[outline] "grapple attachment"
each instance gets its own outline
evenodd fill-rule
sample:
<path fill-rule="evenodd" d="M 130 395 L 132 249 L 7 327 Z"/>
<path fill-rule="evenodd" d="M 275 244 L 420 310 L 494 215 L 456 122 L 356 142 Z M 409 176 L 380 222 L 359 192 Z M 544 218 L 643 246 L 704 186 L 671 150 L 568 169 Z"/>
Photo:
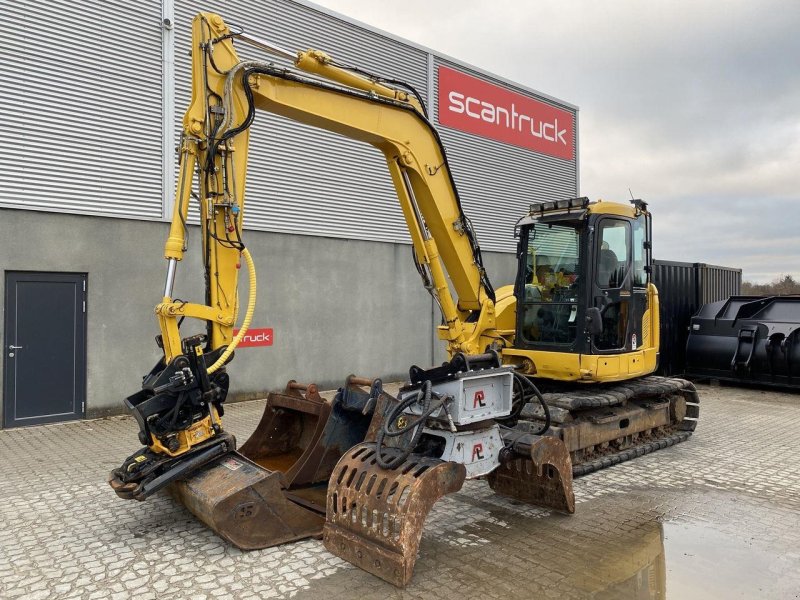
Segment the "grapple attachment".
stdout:
<path fill-rule="evenodd" d="M 327 516 L 323 539 L 328 550 L 367 571 L 397 586 L 404 587 L 411 579 L 425 519 L 435 502 L 443 496 L 460 490 L 466 477 L 466 468 L 461 464 L 413 455 L 391 471 L 377 466 L 375 444 L 365 443 L 352 448 L 339 462 L 329 483 Z M 395 450 L 387 447 L 384 451 L 386 457 L 390 457 Z"/>
<path fill-rule="evenodd" d="M 355 378 L 350 376 L 331 403 L 320 397 L 316 386 L 289 382 L 284 392 L 269 394 L 263 417 L 254 432 L 238 451 L 227 454 L 171 486 L 172 495 L 218 534 L 242 549 L 258 549 L 305 538 L 322 536 L 327 482 L 336 463 L 346 450 L 363 441 L 367 433 L 374 409 L 382 393 L 380 382 Z M 361 385 L 370 385 L 368 392 Z"/>
<path fill-rule="evenodd" d="M 410 374 L 411 383 L 400 389 L 399 397 L 382 403 L 376 411 L 372 432 L 377 432 L 377 438 L 357 446 L 344 455 L 334 470 L 328 486 L 327 510 L 323 538 L 325 546 L 330 552 L 399 587 L 405 587 L 411 579 L 425 519 L 435 503 L 442 497 L 460 490 L 466 478 L 488 477 L 494 490 L 525 502 L 572 513 L 574 509 L 571 459 L 564 442 L 554 437 L 537 435 L 521 429 L 501 428 L 494 419 L 509 417 L 513 410 L 512 390 L 514 374 L 509 367 L 502 367 L 497 353 L 471 356 L 457 355 L 449 362 L 429 370 L 412 367 Z"/>

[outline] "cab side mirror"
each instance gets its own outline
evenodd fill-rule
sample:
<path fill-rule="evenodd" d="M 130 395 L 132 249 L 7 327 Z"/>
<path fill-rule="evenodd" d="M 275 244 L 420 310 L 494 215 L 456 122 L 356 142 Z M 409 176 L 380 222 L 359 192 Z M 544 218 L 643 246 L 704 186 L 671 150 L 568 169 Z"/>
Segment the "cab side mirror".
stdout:
<path fill-rule="evenodd" d="M 591 336 L 599 335 L 603 330 L 603 325 L 601 312 L 599 308 L 595 307 L 592 307 L 587 309 L 586 317 L 587 331 Z"/>

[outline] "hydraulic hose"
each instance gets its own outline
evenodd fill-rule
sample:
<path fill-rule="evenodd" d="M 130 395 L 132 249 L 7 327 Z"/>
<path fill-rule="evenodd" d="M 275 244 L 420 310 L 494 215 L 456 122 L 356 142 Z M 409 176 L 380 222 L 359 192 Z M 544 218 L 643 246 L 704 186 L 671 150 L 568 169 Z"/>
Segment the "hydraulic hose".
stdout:
<path fill-rule="evenodd" d="M 243 338 L 250 326 L 256 303 L 256 275 L 254 263 L 248 249 L 243 247 L 241 254 L 248 269 L 249 287 L 248 306 L 242 323 L 239 331 L 222 354 L 207 370 L 210 375 L 223 366 Z"/>
<path fill-rule="evenodd" d="M 383 426 L 379 429 L 376 440 L 376 462 L 382 469 L 393 469 L 398 467 L 410 456 L 417 444 L 423 431 L 424 424 L 431 414 L 444 405 L 445 400 L 432 392 L 432 385 L 430 380 L 426 380 L 416 394 L 410 396 L 395 406 L 385 418 Z M 383 457 L 384 441 L 385 437 L 396 437 L 406 434 L 414 429 L 410 440 L 401 448 L 395 448 L 400 452 L 388 460 Z M 411 407 L 414 403 L 420 403 L 421 414 L 409 422 L 401 430 L 397 426 L 396 421 L 405 410 Z M 432 397 L 436 397 L 437 402 L 432 404 Z"/>
<path fill-rule="evenodd" d="M 521 386 L 520 392 L 523 397 L 523 407 L 524 405 L 524 392 L 521 387 L 527 386 L 537 398 L 542 408 L 545 417 L 545 421 L 541 429 L 534 434 L 537 435 L 542 435 L 547 432 L 551 424 L 551 417 L 548 405 L 546 403 L 541 393 L 535 385 L 526 377 L 518 373 L 514 373 L 514 377 Z"/>

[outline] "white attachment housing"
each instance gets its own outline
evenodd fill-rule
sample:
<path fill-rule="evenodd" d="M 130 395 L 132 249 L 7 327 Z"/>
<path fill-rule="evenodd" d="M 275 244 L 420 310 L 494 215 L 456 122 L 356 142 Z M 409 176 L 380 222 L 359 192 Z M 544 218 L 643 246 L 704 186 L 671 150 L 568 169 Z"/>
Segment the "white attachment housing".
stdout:
<path fill-rule="evenodd" d="M 475 431 L 466 431 L 454 433 L 438 429 L 424 429 L 424 433 L 445 439 L 445 448 L 439 459 L 463 464 L 466 469 L 466 478 L 470 479 L 486 475 L 499 466 L 499 453 L 504 446 L 500 433 L 499 426 L 495 424 L 488 428 Z"/>
<path fill-rule="evenodd" d="M 511 367 L 501 367 L 475 371 L 471 371 L 455 374 L 452 378 L 432 384 L 432 391 L 442 396 L 448 396 L 453 399 L 448 405 L 449 411 L 455 425 L 466 425 L 481 421 L 508 416 L 511 412 L 513 391 L 513 371 Z M 447 426 L 449 422 L 444 410 L 440 409 L 432 414 L 431 418 Z M 408 394 L 416 394 L 418 389 L 401 390 L 400 397 L 401 401 L 408 397 Z M 419 406 L 415 405 L 408 411 L 413 414 L 420 414 Z"/>

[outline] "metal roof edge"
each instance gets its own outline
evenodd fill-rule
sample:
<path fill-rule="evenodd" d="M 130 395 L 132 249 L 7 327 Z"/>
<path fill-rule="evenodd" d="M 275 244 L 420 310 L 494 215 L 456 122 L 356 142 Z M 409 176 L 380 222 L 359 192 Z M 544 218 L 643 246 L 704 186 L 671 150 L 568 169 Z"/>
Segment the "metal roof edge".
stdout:
<path fill-rule="evenodd" d="M 418 43 L 412 41 L 333 10 L 319 5 L 309 0 L 287 0 L 293 3 L 329 16 L 350 24 L 367 30 L 397 42 L 404 44 L 478 73 L 496 80 L 500 82 L 535 95 L 575 111 L 576 113 L 580 110 L 578 106 L 561 99 L 496 74 Z"/>

